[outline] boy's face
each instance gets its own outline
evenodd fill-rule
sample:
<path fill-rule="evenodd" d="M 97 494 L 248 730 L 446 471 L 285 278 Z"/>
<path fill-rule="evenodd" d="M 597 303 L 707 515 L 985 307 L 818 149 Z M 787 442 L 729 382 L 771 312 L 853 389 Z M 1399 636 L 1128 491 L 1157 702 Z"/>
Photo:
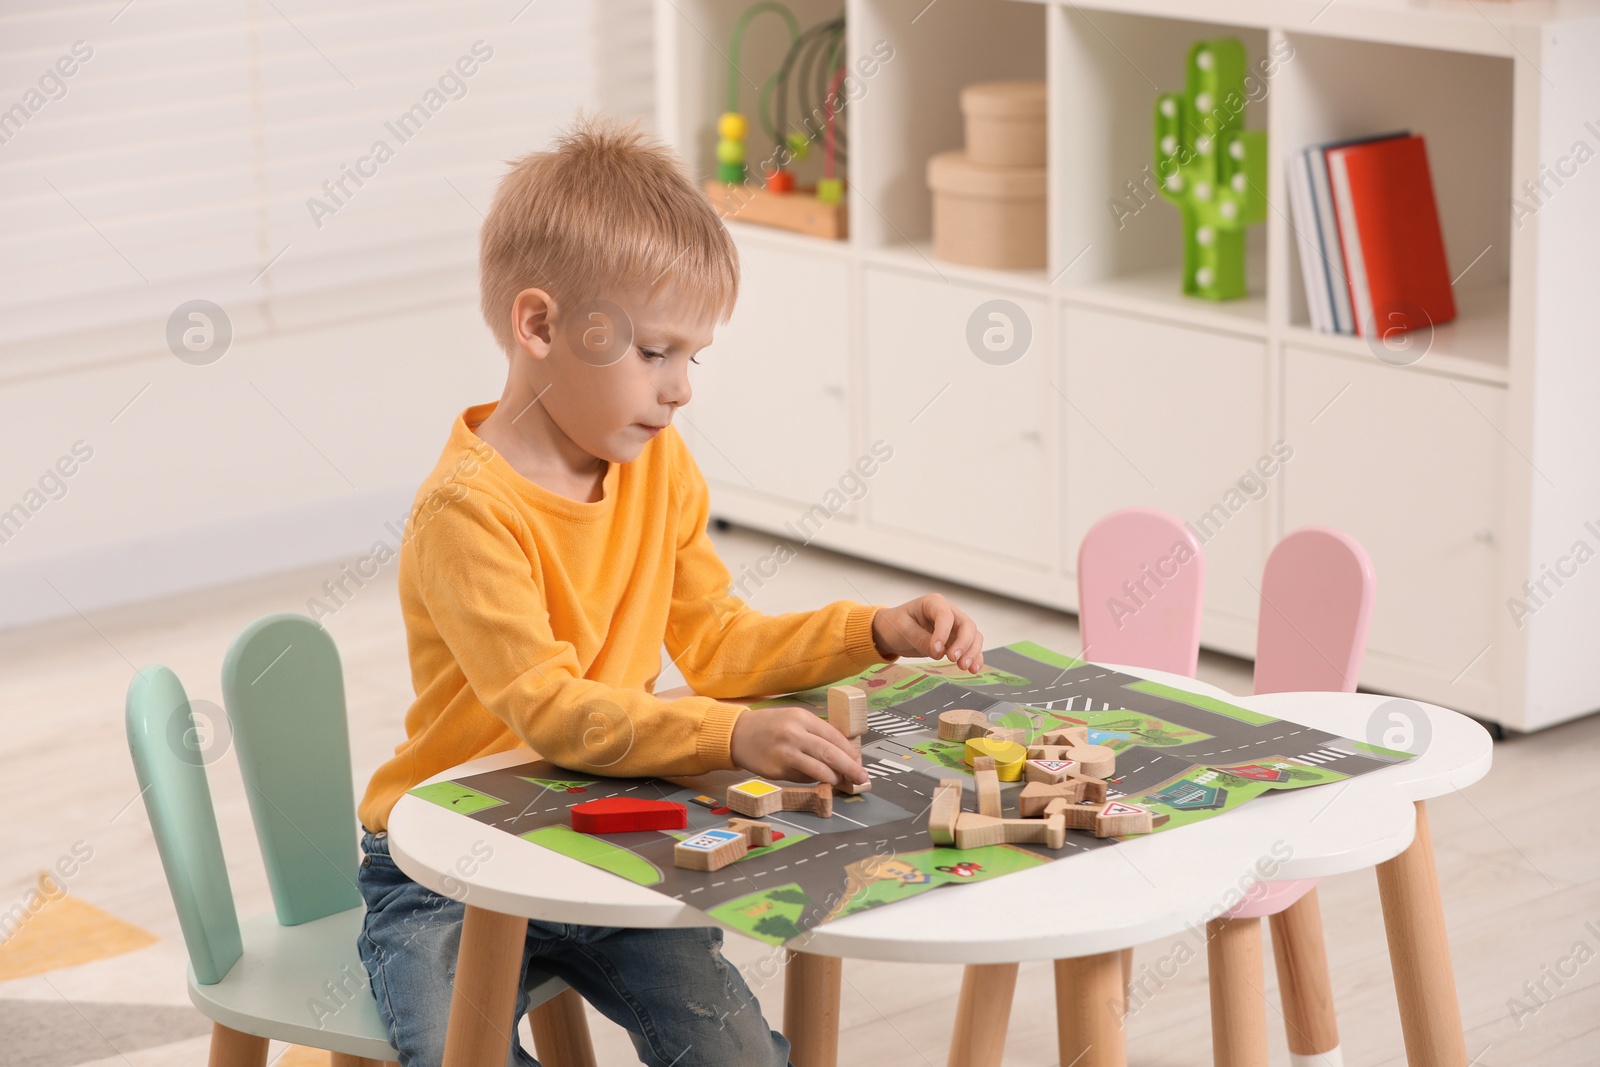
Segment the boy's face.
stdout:
<path fill-rule="evenodd" d="M 715 317 L 695 310 L 668 287 L 653 294 L 635 290 L 588 302 L 570 311 L 557 305 L 551 325 L 547 355 L 541 361 L 544 393 L 540 402 L 557 427 L 586 453 L 609 462 L 626 463 L 636 458 L 647 442 L 672 421 L 677 409 L 690 401 L 689 367 L 696 353 L 711 343 Z"/>

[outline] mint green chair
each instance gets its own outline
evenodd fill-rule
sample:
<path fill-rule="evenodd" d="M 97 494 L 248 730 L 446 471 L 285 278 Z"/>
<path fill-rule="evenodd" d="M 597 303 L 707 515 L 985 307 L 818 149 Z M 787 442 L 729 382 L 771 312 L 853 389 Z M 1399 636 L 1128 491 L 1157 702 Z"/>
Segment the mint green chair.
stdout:
<path fill-rule="evenodd" d="M 333 639 L 305 615 L 279 614 L 261 618 L 241 632 L 227 652 L 223 672 L 224 699 L 277 914 L 238 921 L 204 766 L 211 756 L 190 743 L 198 729 L 184 688 L 173 671 L 158 665 L 143 668 L 129 686 L 126 709 L 129 746 L 190 959 L 188 988 L 192 1003 L 214 1023 L 210 1067 L 265 1067 L 269 1038 L 332 1051 L 334 1067 L 363 1067 L 399 1059 L 386 1037 L 356 944 L 366 908 L 354 881 L 359 861 L 342 672 Z M 551 975 L 531 992 L 531 1006 L 538 1006 L 569 987 Z"/>

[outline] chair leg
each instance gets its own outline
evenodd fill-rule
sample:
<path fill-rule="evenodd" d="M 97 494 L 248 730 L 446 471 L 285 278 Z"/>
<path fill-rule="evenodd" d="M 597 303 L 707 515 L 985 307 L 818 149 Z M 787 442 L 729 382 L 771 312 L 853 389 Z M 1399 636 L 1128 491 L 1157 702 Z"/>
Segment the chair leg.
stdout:
<path fill-rule="evenodd" d="M 1268 917 L 1292 1067 L 1342 1067 L 1338 1031 L 1317 892 L 1314 888 L 1284 910 Z"/>
<path fill-rule="evenodd" d="M 229 1028 L 220 1023 L 214 1023 L 208 1059 L 209 1067 L 265 1067 L 269 1045 L 268 1038 L 246 1034 Z"/>
<path fill-rule="evenodd" d="M 1018 963 L 971 964 L 964 967 L 954 1031 L 948 1058 L 948 1067 L 1000 1067 L 1018 971 Z"/>
<path fill-rule="evenodd" d="M 1123 979 L 1121 952 L 1111 952 L 1085 957 L 1056 960 L 1054 966 L 1060 1064 L 1076 1067 L 1126 1067 L 1126 1045 L 1123 1024 L 1126 1007 L 1126 984 Z"/>
<path fill-rule="evenodd" d="M 480 1067 L 484 1064 L 501 1064 L 508 1059 L 515 1019 L 515 1002 L 527 931 L 527 919 L 469 905 L 465 909 L 449 1015 L 443 1067 Z"/>
<path fill-rule="evenodd" d="M 1134 959 L 1134 949 L 1131 947 L 1121 950 L 1120 955 L 1124 987 L 1131 987 Z"/>
<path fill-rule="evenodd" d="M 1211 993 L 1213 1061 L 1217 1067 L 1267 1067 L 1266 1010 L 1260 922 L 1259 918 L 1237 919 L 1218 918 L 1207 922 L 1207 951 Z"/>
<path fill-rule="evenodd" d="M 577 992 L 569 988 L 529 1011 L 528 1016 L 538 1058 L 547 1067 L 597 1067 L 582 998 Z"/>
<path fill-rule="evenodd" d="M 1468 1062 L 1425 804 L 1419 800 L 1416 804 L 1416 824 L 1414 842 L 1398 856 L 1379 865 L 1376 870 L 1408 1063 L 1412 1067 L 1464 1067 Z"/>
<path fill-rule="evenodd" d="M 791 1045 L 790 1058 L 795 1067 L 837 1067 L 840 1000 L 842 983 L 842 959 L 792 950 L 788 955 L 785 970 L 785 996 L 783 1030 Z"/>

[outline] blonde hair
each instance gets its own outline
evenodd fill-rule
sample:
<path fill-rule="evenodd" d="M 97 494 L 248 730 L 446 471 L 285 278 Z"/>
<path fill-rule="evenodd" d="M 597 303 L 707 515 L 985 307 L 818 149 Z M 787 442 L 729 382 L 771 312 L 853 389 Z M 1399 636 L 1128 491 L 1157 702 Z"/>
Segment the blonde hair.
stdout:
<path fill-rule="evenodd" d="M 559 316 L 609 293 L 640 286 L 677 288 L 695 310 L 714 314 L 718 323 L 727 321 L 736 300 L 739 281 L 738 253 L 724 224 L 671 149 L 640 131 L 636 120 L 625 127 L 605 117 L 581 115 L 557 135 L 549 149 L 515 159 L 498 186 L 480 237 L 481 309 L 488 325 L 508 355 L 514 347 L 511 310 L 517 294 L 529 287 L 543 288 L 557 300 Z"/>

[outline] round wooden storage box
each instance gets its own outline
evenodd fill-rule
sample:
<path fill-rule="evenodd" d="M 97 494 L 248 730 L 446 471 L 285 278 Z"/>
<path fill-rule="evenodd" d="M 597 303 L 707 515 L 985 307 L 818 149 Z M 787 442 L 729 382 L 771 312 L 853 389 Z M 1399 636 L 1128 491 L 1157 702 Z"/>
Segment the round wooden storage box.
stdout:
<path fill-rule="evenodd" d="M 935 256 L 952 262 L 1001 269 L 1041 268 L 1046 265 L 1046 171 L 1044 167 L 994 167 L 975 162 L 966 152 L 953 151 L 935 155 L 928 162 L 927 179 L 933 195 L 933 236 Z"/>
<path fill-rule="evenodd" d="M 1041 167 L 1046 166 L 1046 90 L 1044 81 L 1002 81 L 971 84 L 960 93 L 960 105 L 964 117 L 965 147 L 970 159 L 988 166 Z"/>

